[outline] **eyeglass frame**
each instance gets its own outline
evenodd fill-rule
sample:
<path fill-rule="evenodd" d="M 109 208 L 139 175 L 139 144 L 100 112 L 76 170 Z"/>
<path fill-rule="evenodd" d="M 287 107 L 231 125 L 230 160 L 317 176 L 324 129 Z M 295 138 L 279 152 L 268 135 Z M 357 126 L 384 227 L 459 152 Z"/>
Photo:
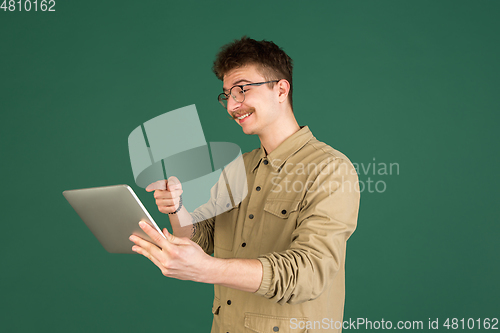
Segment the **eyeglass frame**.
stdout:
<path fill-rule="evenodd" d="M 242 103 L 244 102 L 246 97 L 244 87 L 247 86 L 258 86 L 269 83 L 275 83 L 281 81 L 281 79 L 279 80 L 273 80 L 264 82 L 250 83 L 242 85 L 236 85 L 232 86 L 229 90 L 229 94 L 227 94 L 223 92 L 222 93 L 218 95 L 218 100 L 221 105 L 227 110 L 227 106 L 224 106 L 223 101 L 228 101 L 230 96 L 238 103 Z M 234 87 L 239 87 L 243 93 L 243 100 L 240 102 L 238 102 L 235 96 L 231 93 Z M 222 96 L 226 97 L 225 98 L 224 100 Z"/>

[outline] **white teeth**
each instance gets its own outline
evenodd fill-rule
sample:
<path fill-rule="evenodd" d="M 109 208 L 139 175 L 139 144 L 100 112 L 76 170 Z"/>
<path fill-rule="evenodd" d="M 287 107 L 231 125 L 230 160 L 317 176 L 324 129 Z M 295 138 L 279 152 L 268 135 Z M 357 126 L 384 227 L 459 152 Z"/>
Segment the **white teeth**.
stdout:
<path fill-rule="evenodd" d="M 240 117 L 237 117 L 238 120 L 241 120 L 245 118 L 251 114 L 252 113 L 247 113 L 249 114 L 246 114 Z"/>

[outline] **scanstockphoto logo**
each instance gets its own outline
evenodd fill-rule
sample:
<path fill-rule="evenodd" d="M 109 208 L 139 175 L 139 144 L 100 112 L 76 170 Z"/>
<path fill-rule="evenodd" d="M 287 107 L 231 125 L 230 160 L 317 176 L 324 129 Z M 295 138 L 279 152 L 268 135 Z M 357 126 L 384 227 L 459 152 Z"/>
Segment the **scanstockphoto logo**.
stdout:
<path fill-rule="evenodd" d="M 273 174 L 271 181 L 273 187 L 272 192 L 278 193 L 283 192 L 289 193 L 290 192 L 300 193 L 304 191 L 311 192 L 321 191 L 332 193 L 337 191 L 350 192 L 385 193 L 388 189 L 387 177 L 400 175 L 400 167 L 399 163 L 393 162 L 379 162 L 374 156 L 373 160 L 367 163 L 350 163 L 346 161 L 339 161 L 334 158 L 325 160 L 320 163 L 295 163 L 287 162 L 282 165 L 281 160 L 271 160 L 272 165 L 281 165 Z"/>
<path fill-rule="evenodd" d="M 341 329 L 345 331 L 350 330 L 375 331 L 384 330 L 416 330 L 421 331 L 450 330 L 478 330 L 482 329 L 487 330 L 498 330 L 499 319 L 496 317 L 468 318 L 454 318 L 448 317 L 446 318 L 429 318 L 426 320 L 402 320 L 394 321 L 382 319 L 378 320 L 371 320 L 367 318 L 349 318 L 341 321 L 330 318 L 324 318 L 321 320 L 305 320 L 297 318 L 291 318 L 289 327 L 293 330 L 300 329 L 315 330 L 319 332 L 321 330 L 327 330 L 331 333 L 331 330 L 340 331 Z"/>
<path fill-rule="evenodd" d="M 389 177 L 399 176 L 400 170 L 400 165 L 396 162 L 377 162 L 375 157 L 373 157 L 372 161 L 368 163 L 352 163 L 356 171 L 360 178 L 359 183 L 360 192 L 377 193 L 383 193 L 387 191 L 388 187 L 387 182 Z"/>

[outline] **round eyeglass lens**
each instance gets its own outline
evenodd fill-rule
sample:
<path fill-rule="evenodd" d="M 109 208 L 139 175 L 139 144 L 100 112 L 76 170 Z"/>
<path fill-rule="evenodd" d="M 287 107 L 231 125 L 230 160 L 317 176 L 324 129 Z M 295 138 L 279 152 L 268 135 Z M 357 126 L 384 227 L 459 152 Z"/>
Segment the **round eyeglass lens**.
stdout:
<path fill-rule="evenodd" d="M 244 90 L 243 91 L 242 87 L 236 86 L 232 88 L 230 92 L 230 95 L 232 95 L 236 102 L 240 103 L 244 101 L 245 97 Z"/>

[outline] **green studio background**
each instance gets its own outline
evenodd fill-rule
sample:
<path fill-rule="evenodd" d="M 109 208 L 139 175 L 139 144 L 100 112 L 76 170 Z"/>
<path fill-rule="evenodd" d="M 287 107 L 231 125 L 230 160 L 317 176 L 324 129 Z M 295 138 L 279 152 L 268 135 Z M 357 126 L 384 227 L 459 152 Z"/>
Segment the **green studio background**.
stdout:
<path fill-rule="evenodd" d="M 316 137 L 346 154 L 358 167 L 363 186 L 358 228 L 347 244 L 345 319 L 365 318 L 372 321 L 417 321 L 440 320 L 440 332 L 445 318 L 499 318 L 498 213 L 498 135 L 499 19 L 499 1 L 249 1 L 56 1 L 55 12 L 0 11 L 0 78 L 2 210 L 1 273 L 1 330 L 7 332 L 208 332 L 210 328 L 213 286 L 164 278 L 156 267 L 139 255 L 107 254 L 62 196 L 62 190 L 127 183 L 132 186 L 160 226 L 168 226 L 168 219 L 156 209 L 152 195 L 135 186 L 126 145 L 129 133 L 141 123 L 165 112 L 196 103 L 207 141 L 232 141 L 246 151 L 259 147 L 258 137 L 246 137 L 238 126 L 228 119 L 216 100 L 222 85 L 210 71 L 218 47 L 242 35 L 275 41 L 295 60 L 294 109 L 300 125 L 308 125 Z M 394 167 L 384 173 L 383 163 Z"/>

